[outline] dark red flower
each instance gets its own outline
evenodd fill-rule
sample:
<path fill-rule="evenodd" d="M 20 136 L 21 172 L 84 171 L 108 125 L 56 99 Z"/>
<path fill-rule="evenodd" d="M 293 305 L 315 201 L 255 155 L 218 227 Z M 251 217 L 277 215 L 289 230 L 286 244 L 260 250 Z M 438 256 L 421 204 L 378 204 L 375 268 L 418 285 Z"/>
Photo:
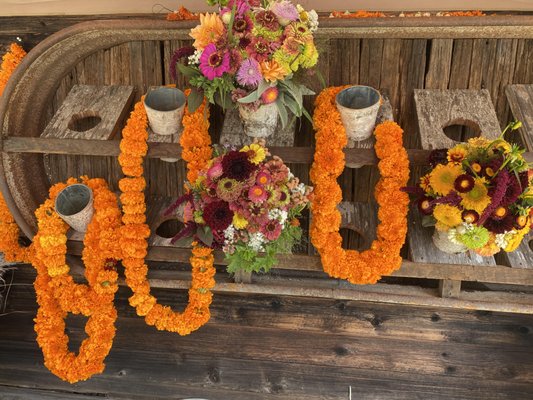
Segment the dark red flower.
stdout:
<path fill-rule="evenodd" d="M 278 30 L 280 27 L 277 16 L 271 11 L 260 11 L 256 16 L 256 22 L 269 30 L 274 31 Z"/>
<path fill-rule="evenodd" d="M 256 168 L 254 164 L 250 162 L 247 153 L 243 152 L 235 151 L 230 151 L 223 157 L 222 162 L 223 172 L 223 176 L 229 178 L 234 179 L 241 182 L 247 180 Z"/>
<path fill-rule="evenodd" d="M 472 210 L 464 210 L 462 213 L 462 218 L 465 222 L 473 224 L 477 222 L 478 221 L 480 217 L 478 213 L 476 211 Z"/>
<path fill-rule="evenodd" d="M 500 219 L 495 218 L 492 216 L 486 220 L 483 226 L 493 233 L 498 234 L 508 231 L 512 230 L 514 226 L 515 220 L 514 216 L 508 212 L 507 215 Z"/>
<path fill-rule="evenodd" d="M 191 46 L 186 46 L 176 50 L 171 59 L 170 64 L 169 71 L 171 76 L 173 80 L 176 80 L 177 75 L 176 70 L 176 65 L 178 61 L 184 58 L 186 58 L 194 54 L 195 50 L 195 48 Z"/>
<path fill-rule="evenodd" d="M 424 215 L 431 215 L 436 205 L 432 205 L 431 201 L 433 200 L 432 198 L 425 196 L 423 197 L 422 197 L 418 200 L 417 205 L 419 212 Z"/>
<path fill-rule="evenodd" d="M 500 205 L 505 206 L 509 205 L 516 201 L 523 191 L 527 185 L 527 173 L 526 176 L 526 184 L 522 188 L 521 183 L 522 179 L 518 180 L 514 174 L 509 174 L 509 178 L 505 193 L 500 204 Z M 501 173 L 504 171 L 500 171 L 500 175 Z"/>
<path fill-rule="evenodd" d="M 429 154 L 428 161 L 430 165 L 434 168 L 436 165 L 441 164 L 446 164 L 448 163 L 447 156 L 448 149 L 435 149 Z"/>
<path fill-rule="evenodd" d="M 474 187 L 475 182 L 473 177 L 467 174 L 460 174 L 456 179 L 454 183 L 454 187 L 457 192 L 462 193 L 466 193 L 472 190 Z"/>
<path fill-rule="evenodd" d="M 214 231 L 222 231 L 226 229 L 232 222 L 234 214 L 230 209 L 228 203 L 224 201 L 216 201 L 209 203 L 205 206 L 203 212 L 203 217 L 207 225 Z"/>

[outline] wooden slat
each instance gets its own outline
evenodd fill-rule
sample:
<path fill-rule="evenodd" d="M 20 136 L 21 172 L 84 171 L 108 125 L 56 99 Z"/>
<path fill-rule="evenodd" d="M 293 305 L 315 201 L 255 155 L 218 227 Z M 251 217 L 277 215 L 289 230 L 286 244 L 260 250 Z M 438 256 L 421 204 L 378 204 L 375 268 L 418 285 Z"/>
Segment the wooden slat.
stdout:
<path fill-rule="evenodd" d="M 428 71 L 426 75 L 425 88 L 440 89 L 447 89 L 450 76 L 451 63 L 453 47 L 453 39 L 433 39 L 431 46 L 431 50 Z"/>

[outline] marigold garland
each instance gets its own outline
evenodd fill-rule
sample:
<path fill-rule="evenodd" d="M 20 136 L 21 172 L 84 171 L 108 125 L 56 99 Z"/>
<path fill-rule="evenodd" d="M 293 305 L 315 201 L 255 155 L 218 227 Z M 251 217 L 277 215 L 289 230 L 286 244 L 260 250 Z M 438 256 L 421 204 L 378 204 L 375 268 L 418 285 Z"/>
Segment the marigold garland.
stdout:
<path fill-rule="evenodd" d="M 0 192 L 0 252 L 4 254 L 4 259 L 9 262 L 22 262 L 26 263 L 31 262 L 33 246 L 24 247 L 19 244 L 20 231 L 8 207 L 2 194 Z M 10 77 L 27 53 L 17 43 L 12 43 L 9 50 L 3 57 L 0 69 L 0 96 L 1 96 Z"/>
<path fill-rule="evenodd" d="M 37 341 L 43 352 L 45 365 L 50 371 L 62 379 L 72 383 L 86 379 L 104 370 L 104 361 L 112 346 L 115 330 L 114 324 L 117 317 L 117 313 L 113 303 L 117 285 L 118 274 L 113 268 L 109 268 L 109 259 L 115 258 L 119 251 L 117 237 L 120 224 L 120 213 L 116 197 L 108 188 L 104 179 L 89 179 L 85 177 L 81 180 L 92 189 L 94 198 L 94 214 L 84 238 L 84 249 L 82 255 L 88 285 L 75 283 L 69 272 L 69 267 L 66 262 L 66 248 L 68 225 L 59 217 L 54 208 L 54 200 L 60 190 L 79 181 L 72 178 L 65 184 L 56 184 L 50 190 L 50 198 L 45 201 L 35 213 L 38 221 L 38 232 L 34 239 L 35 255 L 32 262 L 38 273 L 34 285 L 36 291 L 39 308 L 35 321 L 35 330 L 37 334 Z M 89 317 L 85 330 L 88 336 L 81 344 L 78 355 L 69 351 L 68 346 L 69 339 L 65 332 L 65 318 L 69 312 Z"/>
<path fill-rule="evenodd" d="M 375 129 L 376 144 L 375 151 L 380 160 L 378 166 L 381 177 L 375 189 L 375 197 L 379 206 L 378 216 L 380 223 L 377 228 L 377 239 L 372 244 L 370 249 L 361 253 L 354 250 L 345 250 L 341 248 L 342 239 L 339 233 L 341 218 L 337 206 L 342 199 L 342 193 L 337 181 L 345 166 L 343 149 L 347 143 L 347 137 L 335 104 L 335 97 L 345 86 L 325 89 L 317 98 L 314 116 L 314 124 L 316 128 L 316 148 L 310 176 L 315 188 L 315 195 L 311 206 L 313 217 L 310 231 L 312 242 L 320 254 L 324 270 L 332 277 L 346 279 L 351 283 L 366 284 L 377 282 L 382 275 L 387 275 L 400 267 L 402 260 L 400 253 L 407 231 L 407 216 L 409 199 L 406 193 L 401 192 L 400 188 L 406 185 L 409 177 L 409 164 L 407 153 L 402 144 L 402 129 L 393 122 L 384 122 Z"/>
<path fill-rule="evenodd" d="M 183 314 L 175 312 L 169 307 L 158 304 L 156 298 L 150 294 L 150 286 L 147 279 L 148 268 L 145 262 L 148 246 L 147 239 L 150 233 L 145 216 L 146 205 L 144 191 L 146 183 L 143 177 L 143 159 L 147 150 L 147 117 L 142 98 L 136 105 L 122 133 L 119 161 L 125 176 L 119 183 L 123 208 L 123 226 L 120 231 L 120 243 L 123 253 L 122 262 L 125 268 L 126 283 L 134 293 L 129 300 L 139 316 L 145 316 L 146 323 L 154 326 L 158 329 L 176 332 L 182 335 L 188 334 L 205 324 L 210 318 L 209 306 L 212 300 L 211 288 L 215 285 L 214 277 L 215 271 L 212 250 L 194 243 L 190 260 L 192 267 L 192 283 L 189 292 L 189 302 Z M 183 119 L 184 128 L 180 141 L 183 151 L 182 156 L 188 167 L 187 177 L 191 182 L 195 180 L 199 172 L 212 157 L 211 142 L 208 131 L 207 109 L 205 103 L 192 114 L 186 109 Z"/>

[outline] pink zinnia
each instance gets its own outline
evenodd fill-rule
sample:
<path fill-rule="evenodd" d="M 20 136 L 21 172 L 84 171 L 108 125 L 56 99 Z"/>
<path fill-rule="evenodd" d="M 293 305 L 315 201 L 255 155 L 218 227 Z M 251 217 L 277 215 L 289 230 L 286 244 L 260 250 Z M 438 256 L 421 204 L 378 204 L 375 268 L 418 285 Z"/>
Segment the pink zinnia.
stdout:
<path fill-rule="evenodd" d="M 272 180 L 270 175 L 267 171 L 263 171 L 259 173 L 258 174 L 256 178 L 256 183 L 259 185 L 264 186 L 268 185 L 271 181 Z"/>
<path fill-rule="evenodd" d="M 276 220 L 270 220 L 265 226 L 261 227 L 261 233 L 263 233 L 268 240 L 273 241 L 277 239 L 280 235 L 282 231 L 282 225 Z"/>
<path fill-rule="evenodd" d="M 240 85 L 244 86 L 253 87 L 257 86 L 262 79 L 262 76 L 260 66 L 258 62 L 252 58 L 248 58 L 247 60 L 243 61 L 237 73 L 237 81 Z"/>
<path fill-rule="evenodd" d="M 261 96 L 261 99 L 264 104 L 270 104 L 276 101 L 278 97 L 279 93 L 279 90 L 275 87 L 269 87 L 269 88 L 265 90 Z"/>
<path fill-rule="evenodd" d="M 255 203 L 261 203 L 265 201 L 268 197 L 267 191 L 263 187 L 258 185 L 254 185 L 249 189 L 248 196 L 251 201 Z"/>
<path fill-rule="evenodd" d="M 230 67 L 230 56 L 228 52 L 224 52 L 218 51 L 215 45 L 212 43 L 206 46 L 200 58 L 200 65 L 199 67 L 203 75 L 207 77 L 209 80 L 213 80 L 218 77 L 221 77 L 225 72 L 229 71 Z"/>

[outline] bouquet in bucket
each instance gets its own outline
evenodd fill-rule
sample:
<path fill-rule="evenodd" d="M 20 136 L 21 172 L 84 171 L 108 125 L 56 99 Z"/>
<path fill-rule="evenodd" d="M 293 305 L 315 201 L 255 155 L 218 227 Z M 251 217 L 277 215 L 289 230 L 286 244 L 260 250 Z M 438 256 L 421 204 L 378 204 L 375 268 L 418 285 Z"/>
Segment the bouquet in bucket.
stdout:
<path fill-rule="evenodd" d="M 314 42 L 313 33 L 318 27 L 318 14 L 313 10 L 309 12 L 287 0 L 221 0 L 207 2 L 211 5 L 219 5 L 219 13 L 200 14 L 200 24 L 191 30 L 190 35 L 194 40 L 193 47 L 184 47 L 176 51 L 171 61 L 170 70 L 172 75 L 176 77 L 176 68 L 187 78 L 192 89 L 189 99 L 189 107 L 191 112 L 200 105 L 205 96 L 210 103 L 219 105 L 224 109 L 229 109 L 239 105 L 241 110 L 251 112 L 256 111 L 262 106 L 271 105 L 279 115 L 284 127 L 288 121 L 288 110 L 298 117 L 305 115 L 310 118 L 303 106 L 302 95 L 315 94 L 304 86 L 301 79 L 318 62 L 318 52 Z"/>
<path fill-rule="evenodd" d="M 472 250 L 483 256 L 491 256 L 503 249 L 506 253 L 517 249 L 525 235 L 529 232 L 533 210 L 533 187 L 530 181 L 529 166 L 522 156 L 523 151 L 518 145 L 510 143 L 502 138 L 508 129 L 516 129 L 522 125 L 518 122 L 512 122 L 503 132 L 498 139 L 492 141 L 481 137 L 471 139 L 452 148 L 435 150 L 430 154 L 429 161 L 433 169 L 421 178 L 419 187 L 406 189 L 406 191 L 416 194 L 418 210 L 423 216 L 423 225 L 428 226 L 434 225 L 436 230 L 432 240 L 438 248 L 449 253 L 457 253 Z"/>
<path fill-rule="evenodd" d="M 260 272 L 269 270 L 276 262 L 276 253 L 290 253 L 293 246 L 301 237 L 302 232 L 298 219 L 305 208 L 309 205 L 312 188 L 300 182 L 278 156 L 270 157 L 263 141 L 257 141 L 238 150 L 221 151 L 211 160 L 208 167 L 201 172 L 197 180 L 189 184 L 188 193 L 181 197 L 167 210 L 167 215 L 183 209 L 184 229 L 174 237 L 172 241 L 196 240 L 211 248 L 223 250 L 229 263 L 228 272 L 233 273 L 239 270 Z"/>

